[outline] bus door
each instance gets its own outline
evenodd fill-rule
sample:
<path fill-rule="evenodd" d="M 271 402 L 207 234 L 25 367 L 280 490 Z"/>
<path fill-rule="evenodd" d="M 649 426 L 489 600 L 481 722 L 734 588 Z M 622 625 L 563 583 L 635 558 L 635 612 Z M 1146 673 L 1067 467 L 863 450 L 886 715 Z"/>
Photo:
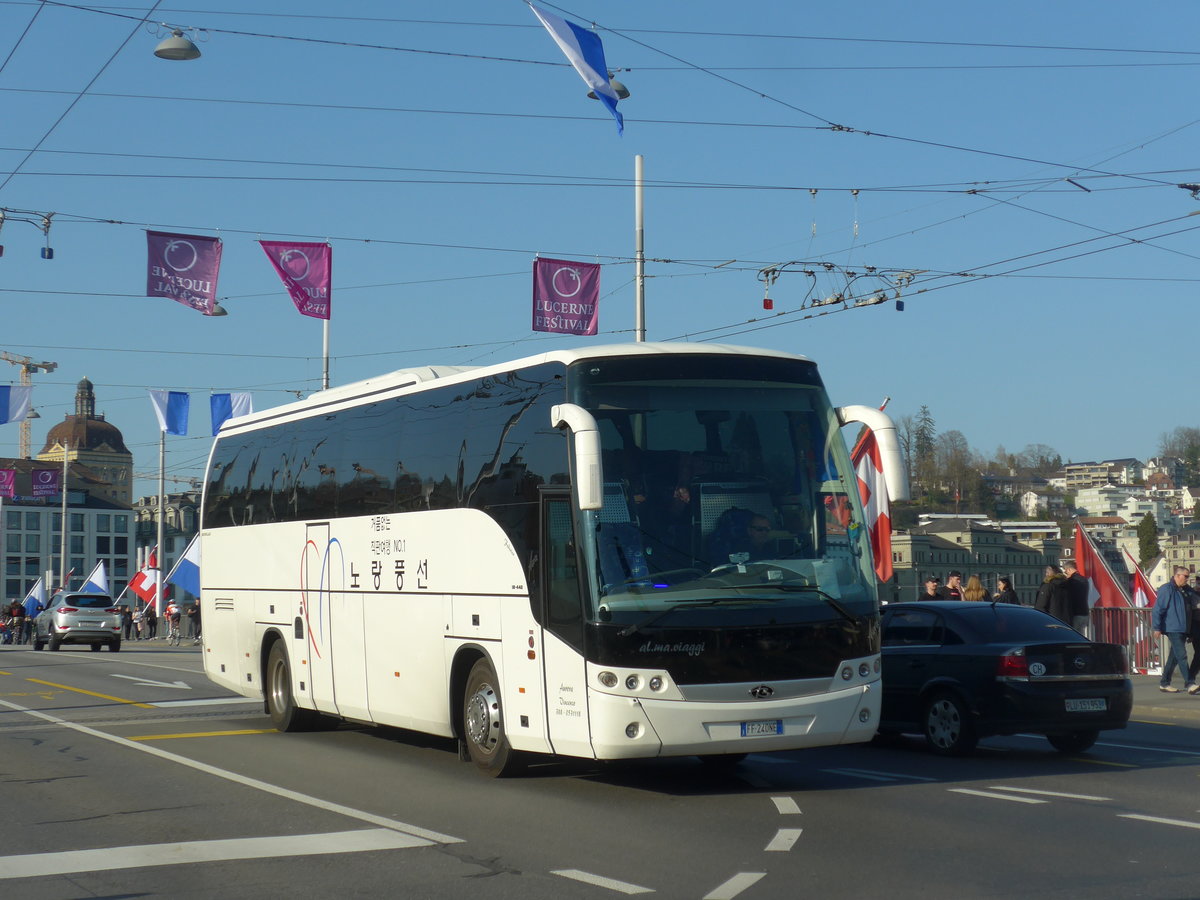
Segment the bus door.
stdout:
<path fill-rule="evenodd" d="M 588 712 L 582 600 L 570 488 L 543 488 L 541 497 L 539 554 L 535 565 L 541 602 L 542 639 L 548 736 L 555 753 L 592 757 Z"/>
<path fill-rule="evenodd" d="M 332 662 L 330 573 L 336 568 L 340 578 L 341 564 L 340 547 L 331 542 L 329 522 L 306 524 L 300 591 L 301 605 L 298 622 L 294 631 L 292 654 L 294 679 L 298 682 L 308 681 L 304 690 L 297 689 L 297 698 L 306 697 L 317 710 L 336 714 Z M 336 566 L 330 566 L 331 549 L 336 560 Z"/>

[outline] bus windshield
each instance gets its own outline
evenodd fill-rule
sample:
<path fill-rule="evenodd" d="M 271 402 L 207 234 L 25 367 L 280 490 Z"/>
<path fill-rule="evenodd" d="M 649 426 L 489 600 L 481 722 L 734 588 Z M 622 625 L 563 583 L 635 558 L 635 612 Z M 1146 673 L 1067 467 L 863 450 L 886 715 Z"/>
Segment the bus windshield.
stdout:
<path fill-rule="evenodd" d="M 874 577 L 855 478 L 836 417 L 814 365 L 798 359 L 697 355 L 662 358 L 630 357 L 577 364 L 570 388 L 577 402 L 592 413 L 600 429 L 604 478 L 604 508 L 581 513 L 581 545 L 592 588 L 590 622 L 620 625 L 622 632 L 653 628 L 799 624 L 875 615 L 877 609 Z"/>

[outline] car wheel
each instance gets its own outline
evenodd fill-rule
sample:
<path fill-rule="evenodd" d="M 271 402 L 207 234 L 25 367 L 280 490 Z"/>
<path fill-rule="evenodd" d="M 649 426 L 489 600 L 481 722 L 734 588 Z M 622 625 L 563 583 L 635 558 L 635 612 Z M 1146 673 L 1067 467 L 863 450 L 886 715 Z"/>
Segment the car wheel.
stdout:
<path fill-rule="evenodd" d="M 90 648 L 92 652 L 99 652 L 102 647 L 102 643 L 99 641 L 95 641 L 90 644 Z"/>
<path fill-rule="evenodd" d="M 313 730 L 320 720 L 320 715 L 314 711 L 300 708 L 295 704 L 292 692 L 292 684 L 287 654 L 282 642 L 277 641 L 272 647 L 268 657 L 265 682 L 267 705 L 270 716 L 277 729 L 282 732 L 296 732 Z"/>
<path fill-rule="evenodd" d="M 520 755 L 511 749 L 504 730 L 502 705 L 496 675 L 489 661 L 484 657 L 475 662 L 467 678 L 463 695 L 461 732 L 470 760 L 485 774 L 495 777 L 512 774 L 520 768 Z"/>
<path fill-rule="evenodd" d="M 121 648 L 121 641 L 119 638 L 112 640 L 109 644 L 109 648 L 110 652 L 119 652 Z"/>
<path fill-rule="evenodd" d="M 61 647 L 61 640 L 51 637 L 48 643 L 49 649 L 52 651 L 59 651 Z"/>
<path fill-rule="evenodd" d="M 45 646 L 46 642 L 37 636 L 36 631 L 33 637 L 33 644 L 35 651 L 41 651 Z"/>
<path fill-rule="evenodd" d="M 954 756 L 968 754 L 974 749 L 977 740 L 966 705 L 958 696 L 948 692 L 942 692 L 933 695 L 926 703 L 923 716 L 924 732 L 927 741 L 933 751 L 942 755 Z"/>
<path fill-rule="evenodd" d="M 1098 738 L 1099 732 L 1095 730 L 1086 730 L 1046 735 L 1047 739 L 1052 746 L 1061 753 L 1068 754 L 1074 754 L 1083 752 L 1092 747 Z"/>

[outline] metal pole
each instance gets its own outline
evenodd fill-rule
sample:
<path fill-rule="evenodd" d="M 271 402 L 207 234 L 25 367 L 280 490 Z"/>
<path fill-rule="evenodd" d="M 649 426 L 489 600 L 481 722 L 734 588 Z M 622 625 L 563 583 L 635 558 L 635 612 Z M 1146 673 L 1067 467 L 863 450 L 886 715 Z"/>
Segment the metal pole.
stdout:
<path fill-rule="evenodd" d="M 66 439 L 64 438 L 62 445 L 63 461 L 62 484 L 61 483 L 62 495 L 61 515 L 62 521 L 61 539 L 60 580 L 60 589 L 64 591 L 68 590 L 67 579 L 67 558 L 69 523 L 67 490 L 68 462 L 68 456 Z"/>
<path fill-rule="evenodd" d="M 327 318 L 323 320 L 323 365 L 322 388 L 324 390 L 328 389 L 330 381 L 329 376 L 330 336 L 330 320 Z"/>
<path fill-rule="evenodd" d="M 155 596 L 155 616 L 161 615 L 163 586 L 161 575 L 164 547 L 165 497 L 165 430 L 160 433 L 159 461 L 160 465 L 158 492 L 157 550 L 155 556 L 155 567 L 157 576 L 157 582 Z"/>
<path fill-rule="evenodd" d="M 645 316 L 645 280 L 643 176 L 644 172 L 644 162 L 642 154 L 637 154 L 635 158 L 635 255 L 636 277 L 635 326 L 635 340 L 643 343 L 646 339 Z"/>

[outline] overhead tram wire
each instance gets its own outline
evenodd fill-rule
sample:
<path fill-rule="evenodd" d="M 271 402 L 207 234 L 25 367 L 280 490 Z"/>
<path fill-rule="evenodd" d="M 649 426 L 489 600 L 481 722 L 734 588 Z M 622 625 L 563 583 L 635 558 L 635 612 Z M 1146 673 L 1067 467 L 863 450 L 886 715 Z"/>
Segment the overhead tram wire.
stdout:
<path fill-rule="evenodd" d="M 1077 168 L 1063 164 L 1024 156 L 875 131 L 841 124 L 768 93 L 719 74 L 715 69 L 697 64 L 630 36 L 633 30 L 618 30 L 597 25 L 595 26 L 653 52 L 672 59 L 688 68 L 705 74 L 822 123 L 825 129 L 893 140 L 929 147 L 1039 164 L 1060 168 Z M 398 47 L 259 33 L 205 27 L 204 31 L 242 36 L 299 41 L 332 45 L 428 54 L 464 58 L 564 67 L 569 64 L 556 61 L 543 61 Z M 162 1 L 156 0 L 155 7 L 140 18 L 79 5 L 43 0 L 51 5 L 114 16 L 145 22 Z M 588 18 L 543 0 L 543 5 L 585 22 Z M 1085 171 L 1119 177 L 1129 177 L 1093 169 Z M 1062 50 L 1071 48 L 1046 46 L 1037 49 L 1053 49 Z M 1089 48 L 1097 52 L 1105 48 Z M 592 117 L 583 117 L 590 121 Z"/>
<path fill-rule="evenodd" d="M 40 14 L 45 7 L 45 2 L 39 2 L 35 11 L 19 37 L 0 66 L 0 75 L 6 69 L 9 63 L 26 38 Z"/>
<path fill-rule="evenodd" d="M 109 67 L 121 51 L 139 31 L 143 20 L 139 21 L 117 48 L 109 57 L 83 88 L 74 97 L 67 107 L 49 127 L 35 145 L 0 184 L 0 192 L 4 189 L 71 112 L 91 87 Z M 154 6 L 144 15 L 149 16 L 161 5 L 162 0 L 155 0 Z"/>

